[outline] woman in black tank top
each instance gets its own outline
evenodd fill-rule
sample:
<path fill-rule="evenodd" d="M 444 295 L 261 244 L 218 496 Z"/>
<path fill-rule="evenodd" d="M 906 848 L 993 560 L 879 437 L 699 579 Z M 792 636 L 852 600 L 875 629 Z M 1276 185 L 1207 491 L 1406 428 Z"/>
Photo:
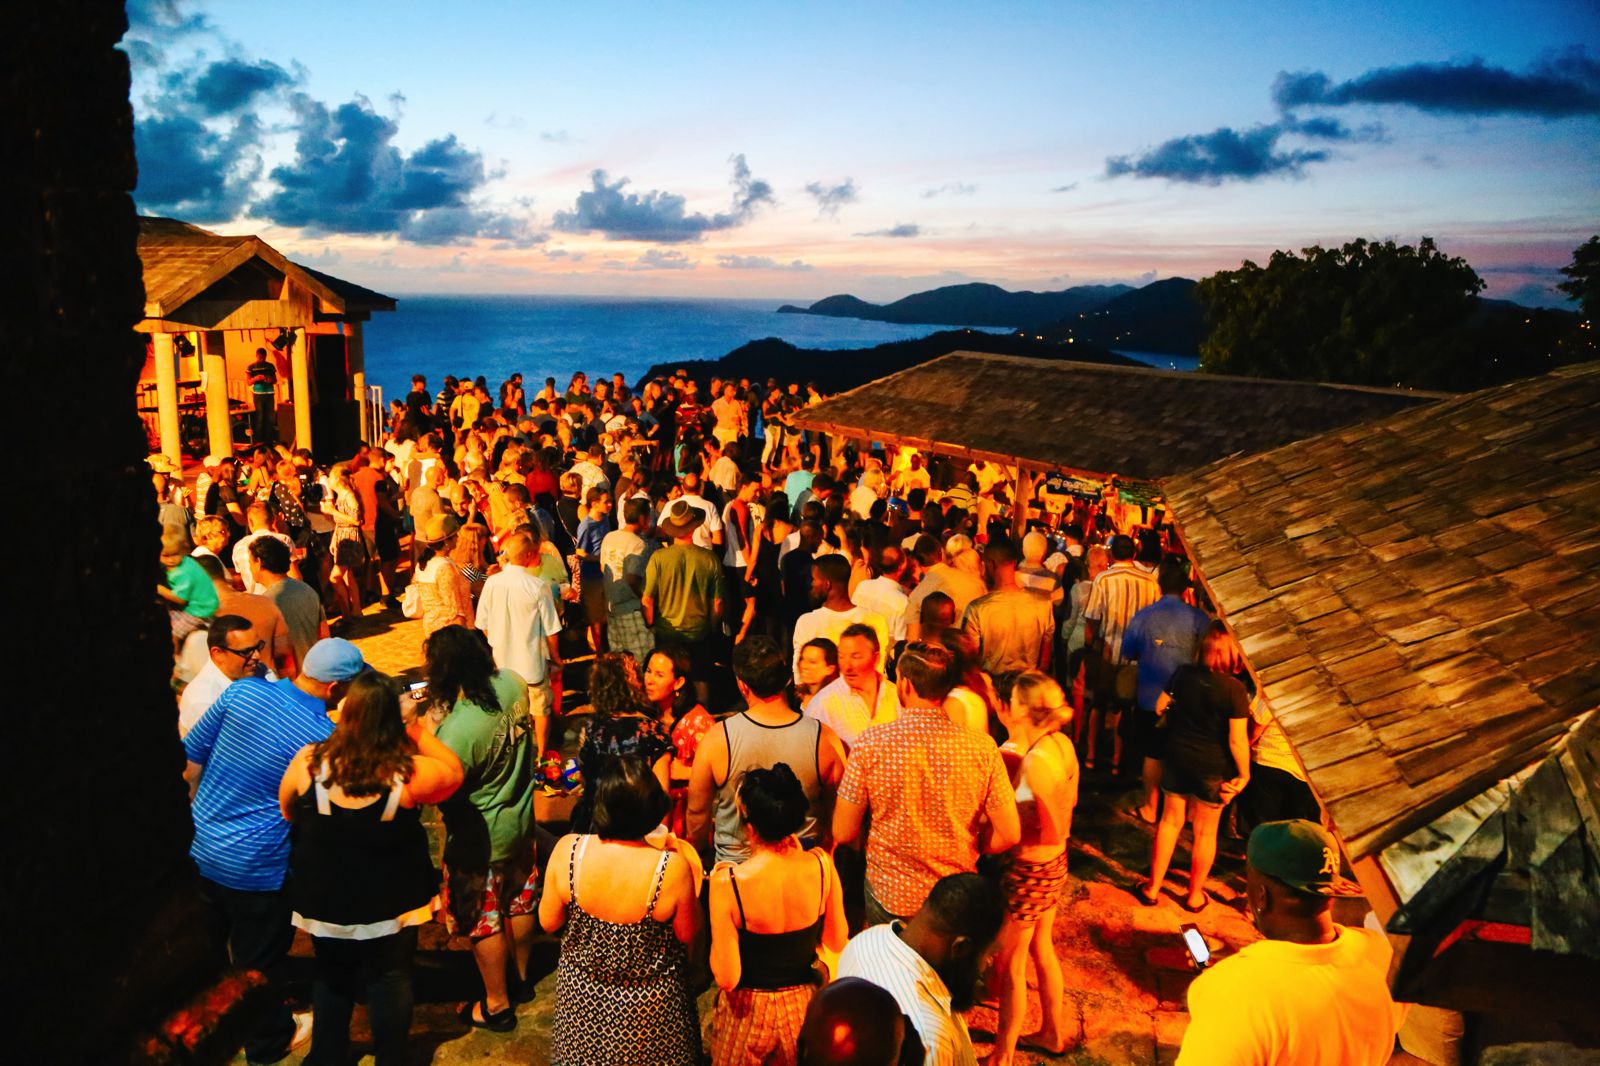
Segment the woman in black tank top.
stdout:
<path fill-rule="evenodd" d="M 737 798 L 750 835 L 751 857 L 739 864 L 721 863 L 712 872 L 709 903 L 712 935 L 711 967 L 720 990 L 712 1027 L 712 1066 L 764 1061 L 774 1051 L 794 1048 L 809 1000 L 827 975 L 818 955 L 819 946 L 838 953 L 847 938 L 842 892 L 831 860 L 823 849 L 803 851 L 796 835 L 810 809 L 802 785 L 786 763 L 745 772 Z"/>

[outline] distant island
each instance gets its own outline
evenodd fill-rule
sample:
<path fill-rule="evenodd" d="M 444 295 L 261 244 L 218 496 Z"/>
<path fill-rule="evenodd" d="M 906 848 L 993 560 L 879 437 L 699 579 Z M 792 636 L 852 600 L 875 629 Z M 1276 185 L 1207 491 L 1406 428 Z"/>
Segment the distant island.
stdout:
<path fill-rule="evenodd" d="M 1204 316 L 1191 279 L 1169 277 L 1139 288 L 1126 285 L 1085 285 L 1054 292 L 1009 291 L 991 284 L 977 283 L 947 286 L 911 295 L 887 304 L 874 304 L 850 295 L 829 296 L 806 307 L 783 305 L 778 313 L 821 315 L 905 324 L 1000 326 L 1029 332 L 1049 343 L 1065 342 L 1196 357 L 1204 331 Z"/>
<path fill-rule="evenodd" d="M 762 381 L 772 376 L 783 382 L 795 381 L 815 383 L 824 394 L 844 391 L 957 350 L 1139 367 L 1145 365 L 1094 345 L 1073 341 L 1038 341 L 1033 335 L 994 334 L 973 330 L 938 331 L 926 337 L 858 349 L 804 349 L 774 337 L 752 341 L 715 360 L 679 360 L 652 365 L 639 380 L 668 376 L 680 368 L 702 384 L 714 376 Z"/>

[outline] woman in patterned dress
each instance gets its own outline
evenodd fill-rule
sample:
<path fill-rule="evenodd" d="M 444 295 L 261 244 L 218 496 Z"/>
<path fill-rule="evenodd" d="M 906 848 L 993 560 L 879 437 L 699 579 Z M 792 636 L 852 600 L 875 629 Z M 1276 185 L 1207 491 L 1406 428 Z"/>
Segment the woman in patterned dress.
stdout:
<path fill-rule="evenodd" d="M 1010 1066 L 1017 1046 L 1056 1055 L 1064 1051 L 1064 982 L 1052 935 L 1059 897 L 1067 878 L 1066 844 L 1077 799 L 1080 771 L 1072 741 L 1062 731 L 1073 715 L 1060 685 L 1045 673 L 1027 671 L 1018 676 L 1002 717 L 1010 736 L 1000 750 L 1011 772 L 1023 828 L 1022 840 L 1011 855 L 1001 883 L 1006 899 L 1006 918 L 1000 934 L 991 980 L 999 998 L 997 1036 L 986 1066 Z M 1031 957 L 1037 974 L 1043 1024 L 1037 1033 L 1020 1035 L 1027 1008 L 1027 967 Z"/>
<path fill-rule="evenodd" d="M 688 976 L 688 947 L 702 923 L 696 895 L 697 877 L 689 862 L 673 847 L 660 848 L 646 839 L 665 816 L 670 800 L 644 760 L 626 756 L 606 761 L 597 779 L 586 785 L 593 797 L 593 835 L 569 834 L 556 842 L 538 911 L 542 927 L 551 934 L 564 928 L 558 965 L 556 1016 L 550 1054 L 551 1066 L 691 1066 L 701 1059 L 700 1028 Z"/>
<path fill-rule="evenodd" d="M 332 498 L 324 497 L 321 510 L 334 522 L 330 545 L 333 566 L 329 576 L 339 610 L 347 621 L 360 616 L 362 607 L 359 577 L 366 560 L 365 545 L 362 532 L 362 507 L 360 498 L 350 480 L 348 463 L 337 463 L 330 469 L 329 478 Z"/>

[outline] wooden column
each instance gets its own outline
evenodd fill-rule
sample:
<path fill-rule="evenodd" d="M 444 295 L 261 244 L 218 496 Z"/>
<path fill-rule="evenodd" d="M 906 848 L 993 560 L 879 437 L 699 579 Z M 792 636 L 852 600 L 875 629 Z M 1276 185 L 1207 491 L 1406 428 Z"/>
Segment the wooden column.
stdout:
<path fill-rule="evenodd" d="M 226 372 L 226 363 L 220 335 L 205 333 L 200 335 L 201 349 L 201 362 L 210 453 L 223 457 L 233 454 L 233 445 Z"/>
<path fill-rule="evenodd" d="M 353 394 L 358 406 L 360 440 L 371 445 L 369 430 L 370 414 L 369 410 L 364 363 L 364 346 L 363 323 L 356 321 L 348 324 L 349 331 L 346 337 L 346 356 Z"/>
<path fill-rule="evenodd" d="M 309 355 L 309 338 L 302 328 L 296 328 L 291 331 L 295 341 L 290 349 L 292 390 L 295 424 L 295 448 L 312 448 L 311 429 L 311 393 Z"/>
<path fill-rule="evenodd" d="M 1033 472 L 1019 464 L 1015 470 L 1012 531 L 1014 537 L 1019 542 L 1026 532 L 1027 524 L 1027 511 L 1033 490 Z"/>
<path fill-rule="evenodd" d="M 157 387 L 158 421 L 162 452 L 181 467 L 182 457 L 177 388 L 176 357 L 173 334 L 158 331 L 152 335 Z"/>

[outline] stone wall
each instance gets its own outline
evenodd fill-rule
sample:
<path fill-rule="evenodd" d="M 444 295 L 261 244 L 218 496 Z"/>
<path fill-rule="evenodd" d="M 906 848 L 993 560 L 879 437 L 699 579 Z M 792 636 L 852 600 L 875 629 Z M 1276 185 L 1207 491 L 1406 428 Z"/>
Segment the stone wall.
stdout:
<path fill-rule="evenodd" d="M 136 179 L 127 58 L 114 47 L 127 26 L 121 3 L 90 0 L 6 4 L 0 28 L 5 43 L 0 262 L 7 291 L 4 342 L 9 562 L 7 566 L 5 856 L 0 865 L 5 929 L 1 952 L 9 1047 L 20 1062 L 123 1062 L 155 1053 L 147 1039 L 182 1005 L 214 985 L 223 961 L 219 940 L 196 896 L 196 876 L 186 854 L 191 830 L 169 675 L 171 656 L 164 612 L 157 606 L 158 526 L 132 390 L 145 354 L 133 327 L 144 302 L 131 191 Z M 188 1057 L 184 1049 L 163 1043 L 162 1057 Z"/>

